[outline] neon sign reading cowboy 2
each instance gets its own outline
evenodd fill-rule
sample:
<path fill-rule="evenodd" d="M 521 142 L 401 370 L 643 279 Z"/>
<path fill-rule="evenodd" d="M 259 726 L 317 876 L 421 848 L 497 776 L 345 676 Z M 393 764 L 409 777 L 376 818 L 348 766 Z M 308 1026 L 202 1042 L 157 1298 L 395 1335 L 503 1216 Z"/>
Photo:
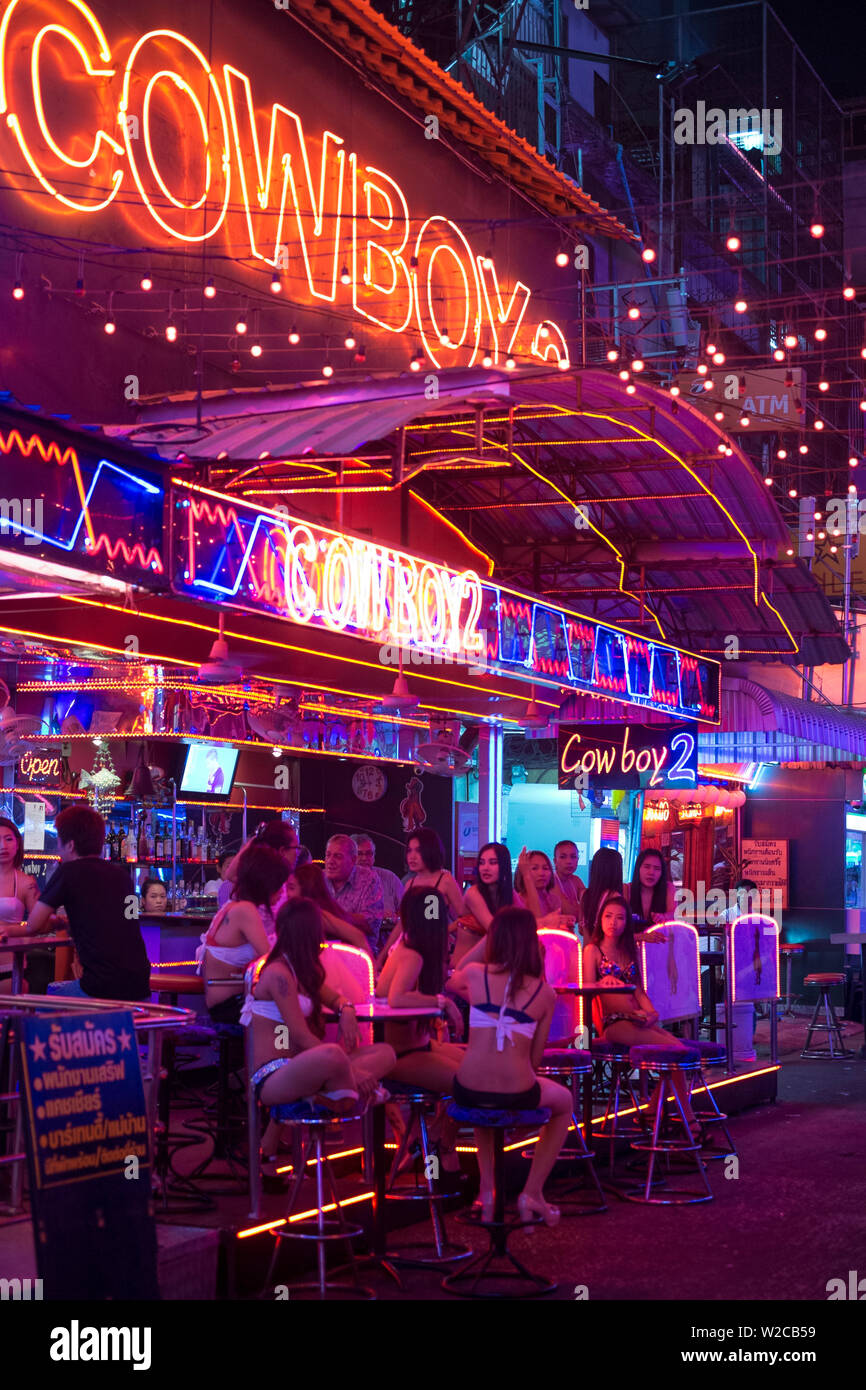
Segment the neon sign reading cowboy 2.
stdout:
<path fill-rule="evenodd" d="M 410 218 L 406 195 L 392 176 L 346 148 L 345 137 L 329 129 L 311 135 L 296 112 L 279 103 L 272 104 L 269 121 L 258 113 L 249 76 L 228 62 L 214 68 L 192 40 L 172 29 L 155 29 L 112 46 L 92 10 L 81 0 L 10 0 L 0 22 L 0 113 L 26 167 L 9 173 L 22 192 L 31 194 L 35 183 L 61 208 L 95 217 L 116 202 L 127 217 L 137 201 L 167 242 L 203 243 L 223 232 L 233 249 L 247 239 L 251 258 L 290 273 L 290 293 L 300 301 L 342 303 L 375 328 L 395 334 L 411 332 L 434 367 L 467 367 L 486 356 L 496 365 L 514 354 L 568 368 L 570 355 L 563 333 L 552 320 L 533 321 L 530 289 L 518 280 L 510 289 L 501 283 L 492 255 L 478 255 L 458 224 L 443 215 Z"/>
<path fill-rule="evenodd" d="M 623 703 L 664 711 L 668 716 L 719 722 L 719 663 L 627 632 L 483 579 L 472 569 L 459 571 L 360 537 L 354 537 L 174 478 L 172 482 L 172 584 L 178 593 L 278 616 L 291 622 L 388 643 L 544 685 L 603 695 Z M 646 771 L 642 752 L 637 771 Z"/>

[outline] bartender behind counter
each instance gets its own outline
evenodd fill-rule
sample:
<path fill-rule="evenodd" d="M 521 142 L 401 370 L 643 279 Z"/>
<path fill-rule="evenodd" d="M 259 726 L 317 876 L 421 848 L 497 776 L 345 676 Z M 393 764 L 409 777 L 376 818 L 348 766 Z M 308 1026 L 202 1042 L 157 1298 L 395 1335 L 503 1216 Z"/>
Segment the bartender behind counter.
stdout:
<path fill-rule="evenodd" d="M 81 978 L 49 986 L 49 992 L 79 997 L 124 1000 L 148 999 L 150 966 L 138 921 L 138 901 L 126 866 L 102 859 L 105 830 L 104 818 L 88 807 L 70 807 L 57 814 L 56 825 L 60 863 L 29 915 L 26 931 L 35 934 L 51 931 L 55 911 L 62 906 L 67 913 L 69 930 L 77 950 L 82 969 Z"/>

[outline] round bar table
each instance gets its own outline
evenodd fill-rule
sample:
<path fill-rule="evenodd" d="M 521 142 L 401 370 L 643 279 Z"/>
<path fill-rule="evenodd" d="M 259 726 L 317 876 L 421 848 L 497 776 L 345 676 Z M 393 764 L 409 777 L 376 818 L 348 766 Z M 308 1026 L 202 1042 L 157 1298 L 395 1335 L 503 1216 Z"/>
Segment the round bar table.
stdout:
<path fill-rule="evenodd" d="M 0 940 L 0 953 L 7 951 L 13 954 L 12 973 L 12 995 L 17 995 L 21 993 L 23 959 L 29 952 L 44 948 L 55 948 L 59 946 L 73 947 L 74 943 L 70 935 L 41 935 L 34 933 L 29 935 L 10 937 L 6 940 Z M 4 998 L 0 994 L 0 1001 Z"/>

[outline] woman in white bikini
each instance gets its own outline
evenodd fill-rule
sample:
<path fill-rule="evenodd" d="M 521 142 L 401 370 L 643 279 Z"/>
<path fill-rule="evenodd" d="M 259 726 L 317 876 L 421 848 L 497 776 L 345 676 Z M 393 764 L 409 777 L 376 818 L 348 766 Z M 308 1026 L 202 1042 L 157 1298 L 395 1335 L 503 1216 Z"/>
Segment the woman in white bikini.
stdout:
<path fill-rule="evenodd" d="M 249 964 L 269 951 L 270 945 L 262 920 L 260 908 L 270 909 L 278 902 L 289 874 L 289 867 L 281 853 L 257 843 L 243 855 L 233 898 L 216 913 L 199 946 L 199 971 L 205 978 L 205 1001 L 212 1019 L 220 1023 L 239 1023 L 243 991 L 243 974 Z"/>
<path fill-rule="evenodd" d="M 302 898 L 286 903 L 277 916 L 277 942 L 264 962 L 241 1013 L 241 1023 L 252 1028 L 252 1071 L 249 1082 L 259 1100 L 270 1107 L 306 1099 L 335 1113 L 351 1113 L 369 1103 L 388 1098 L 378 1084 L 397 1062 L 393 1048 L 386 1044 L 358 1047 L 358 1024 L 353 1004 L 327 985 L 320 957 L 323 927 L 317 904 Z M 340 1043 L 324 1043 L 324 1007 L 338 1015 Z"/>
<path fill-rule="evenodd" d="M 14 928 L 26 920 L 38 897 L 38 886 L 33 876 L 20 872 L 24 854 L 23 839 L 19 830 L 9 818 L 0 817 L 0 927 L 4 928 L 7 935 L 23 934 L 23 926 L 18 934 Z M 0 952 L 0 993 L 11 992 L 12 954 Z"/>

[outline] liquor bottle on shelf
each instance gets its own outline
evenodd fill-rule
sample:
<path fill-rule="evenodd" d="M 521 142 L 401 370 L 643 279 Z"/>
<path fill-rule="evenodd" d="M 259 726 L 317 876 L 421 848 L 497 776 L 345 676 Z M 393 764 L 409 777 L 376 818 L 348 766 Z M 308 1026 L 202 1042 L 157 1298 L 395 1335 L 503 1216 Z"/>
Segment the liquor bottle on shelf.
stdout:
<path fill-rule="evenodd" d="M 162 862 L 164 858 L 164 838 L 162 826 L 158 821 L 155 838 L 155 857 L 158 863 Z"/>
<path fill-rule="evenodd" d="M 153 829 L 153 820 L 152 818 L 147 822 L 146 841 L 146 857 L 149 863 L 153 861 L 155 854 L 155 839 Z"/>
<path fill-rule="evenodd" d="M 113 861 L 118 862 L 121 858 L 121 837 L 119 827 L 115 826 L 112 840 L 111 855 Z"/>
<path fill-rule="evenodd" d="M 145 820 L 144 813 L 142 813 L 139 824 L 137 852 L 137 858 L 140 863 L 146 863 L 148 859 L 147 838 L 145 828 Z"/>

